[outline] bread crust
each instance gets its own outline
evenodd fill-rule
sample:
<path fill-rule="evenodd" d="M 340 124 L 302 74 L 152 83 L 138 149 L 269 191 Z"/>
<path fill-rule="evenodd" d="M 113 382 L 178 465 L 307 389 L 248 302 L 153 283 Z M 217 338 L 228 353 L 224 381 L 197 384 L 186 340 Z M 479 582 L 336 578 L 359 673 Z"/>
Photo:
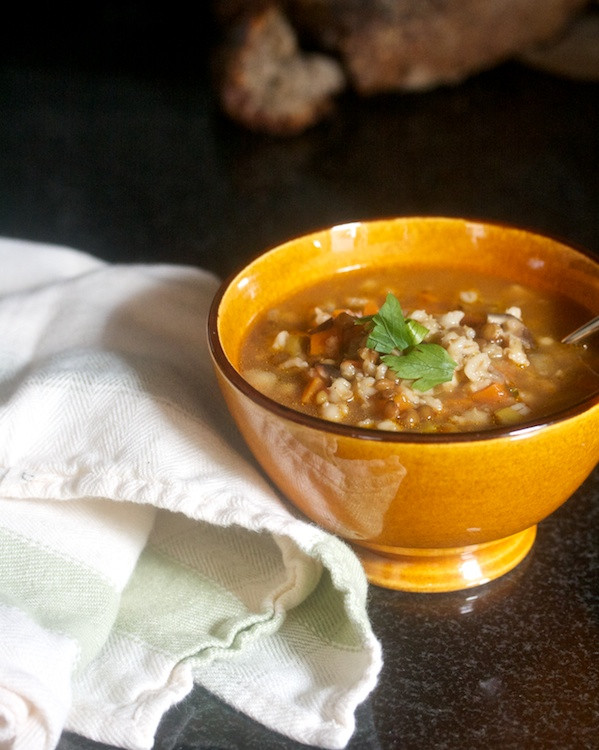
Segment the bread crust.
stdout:
<path fill-rule="evenodd" d="M 349 86 L 362 97 L 389 92 L 423 90 L 457 83 L 472 75 L 510 59 L 526 60 L 527 50 L 547 49 L 588 6 L 589 0 L 418 0 L 215 0 L 215 13 L 224 34 L 215 57 L 216 87 L 223 111 L 232 119 L 250 129 L 276 135 L 295 135 L 314 125 L 333 110 L 336 96 Z"/>
<path fill-rule="evenodd" d="M 346 87 L 347 80 L 341 65 L 329 55 L 302 51 L 294 30 L 281 8 L 275 5 L 265 6 L 255 13 L 237 15 L 228 27 L 225 41 L 220 49 L 217 66 L 217 86 L 222 107 L 230 118 L 250 129 L 277 135 L 292 135 L 303 131 L 320 120 L 332 110 L 335 96 Z"/>
<path fill-rule="evenodd" d="M 496 3 L 485 0 L 289 0 L 288 12 L 293 24 L 311 37 L 317 45 L 332 52 L 340 57 L 354 89 L 364 96 L 394 90 L 420 90 L 461 81 L 470 75 L 518 55 L 524 50 L 556 37 L 570 20 L 588 4 L 587 0 L 502 0 Z"/>

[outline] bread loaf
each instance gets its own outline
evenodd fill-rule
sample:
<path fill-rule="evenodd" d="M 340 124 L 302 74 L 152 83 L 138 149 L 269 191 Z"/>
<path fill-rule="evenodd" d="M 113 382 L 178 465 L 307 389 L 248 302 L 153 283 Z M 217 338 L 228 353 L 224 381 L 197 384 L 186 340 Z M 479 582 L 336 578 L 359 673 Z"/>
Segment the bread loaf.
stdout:
<path fill-rule="evenodd" d="M 422 90 L 455 83 L 509 59 L 524 59 L 528 50 L 541 50 L 548 61 L 551 45 L 589 5 L 589 0 L 364 0 L 217 0 L 213 5 L 223 33 L 217 56 L 217 91 L 224 111 L 234 120 L 251 129 L 279 135 L 296 135 L 317 122 L 333 108 L 335 96 L 348 86 L 362 96 L 393 91 Z M 530 60 L 539 63 L 541 52 Z"/>

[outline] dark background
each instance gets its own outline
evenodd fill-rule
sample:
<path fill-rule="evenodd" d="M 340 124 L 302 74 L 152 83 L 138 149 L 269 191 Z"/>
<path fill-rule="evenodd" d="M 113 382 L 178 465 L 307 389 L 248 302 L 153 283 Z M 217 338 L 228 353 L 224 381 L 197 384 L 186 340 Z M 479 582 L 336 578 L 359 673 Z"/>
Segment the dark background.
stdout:
<path fill-rule="evenodd" d="M 197 4 L 192 12 L 176 4 L 168 9 L 131 3 L 101 5 L 76 11 L 49 4 L 42 14 L 29 12 L 4 30 L 8 38 L 0 54 L 1 149 L 0 180 L 0 233 L 70 244 L 110 260 L 161 260 L 197 264 L 226 272 L 252 254 L 296 234 L 343 221 L 404 214 L 458 215 L 513 223 L 556 235 L 599 252 L 599 84 L 557 78 L 511 62 L 475 76 L 459 86 L 360 100 L 348 93 L 340 97 L 335 116 L 296 138 L 282 139 L 253 134 L 221 118 L 211 84 L 209 52 L 217 33 L 206 2 Z"/>
<path fill-rule="evenodd" d="M 599 254 L 599 84 L 556 77 L 511 61 L 472 77 L 460 85 L 421 93 L 386 95 L 367 100 L 344 93 L 333 117 L 296 138 L 282 139 L 249 133 L 221 117 L 211 83 L 208 54 L 216 33 L 206 2 L 193 6 L 106 3 L 78 10 L 55 5 L 16 8 L 0 51 L 0 235 L 59 243 L 83 250 L 110 261 L 180 263 L 206 267 L 224 276 L 261 250 L 302 232 L 345 221 L 410 214 L 465 216 L 515 224 L 556 236 Z M 371 589 L 370 606 L 374 629 L 384 645 L 385 662 L 380 685 L 360 711 L 351 750 L 587 749 L 599 747 L 599 478 L 596 471 L 579 492 L 540 527 L 537 543 L 524 563 L 499 581 L 466 593 L 426 596 Z M 155 750 L 292 749 L 300 747 L 238 715 L 199 688 L 164 719 Z M 100 747 L 65 734 L 60 750 Z"/>

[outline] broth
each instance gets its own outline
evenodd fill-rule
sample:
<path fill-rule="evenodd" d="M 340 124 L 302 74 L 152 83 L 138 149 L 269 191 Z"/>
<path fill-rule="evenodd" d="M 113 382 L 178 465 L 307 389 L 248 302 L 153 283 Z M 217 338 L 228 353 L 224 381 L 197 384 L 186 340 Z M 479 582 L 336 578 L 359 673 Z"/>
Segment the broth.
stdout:
<path fill-rule="evenodd" d="M 360 427 L 393 431 L 454 432 L 490 429 L 542 417 L 580 401 L 599 389 L 599 353 L 596 348 L 560 344 L 561 337 L 591 316 L 587 310 L 565 298 L 499 278 L 451 270 L 392 270 L 374 273 L 363 270 L 344 272 L 296 294 L 255 320 L 241 348 L 240 373 L 259 391 L 288 407 L 321 418 Z M 393 349 L 390 357 L 372 345 L 373 328 L 390 306 L 383 307 L 390 293 L 398 301 L 409 327 L 425 331 L 423 342 Z M 405 375 L 407 353 L 428 376 Z M 444 381 L 429 380 L 441 353 Z"/>

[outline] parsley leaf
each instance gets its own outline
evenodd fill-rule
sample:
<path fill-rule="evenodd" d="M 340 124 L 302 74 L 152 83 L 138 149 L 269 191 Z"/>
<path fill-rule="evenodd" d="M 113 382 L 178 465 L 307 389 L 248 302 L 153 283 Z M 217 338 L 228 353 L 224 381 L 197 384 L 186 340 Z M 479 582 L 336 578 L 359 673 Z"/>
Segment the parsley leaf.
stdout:
<path fill-rule="evenodd" d="M 456 364 L 445 349 L 438 344 L 423 342 L 429 330 L 413 319 L 405 319 L 400 304 L 394 295 L 388 294 L 384 303 L 375 315 L 362 318 L 355 322 L 371 326 L 367 342 L 368 347 L 383 355 L 380 359 L 400 378 L 414 381 L 411 386 L 417 390 L 424 391 L 444 382 L 451 380 Z"/>
<path fill-rule="evenodd" d="M 384 303 L 379 310 L 371 319 L 373 326 L 366 345 L 380 353 L 390 353 L 396 350 L 400 351 L 420 343 L 428 332 L 426 328 L 415 321 L 404 318 L 399 301 L 394 295 L 388 294 Z"/>
<path fill-rule="evenodd" d="M 381 358 L 384 363 L 397 374 L 400 378 L 414 380 L 412 386 L 415 390 L 425 391 L 441 383 L 451 380 L 456 364 L 451 358 L 445 348 L 438 344 L 432 343 L 421 343 L 399 356 L 388 354 Z"/>

